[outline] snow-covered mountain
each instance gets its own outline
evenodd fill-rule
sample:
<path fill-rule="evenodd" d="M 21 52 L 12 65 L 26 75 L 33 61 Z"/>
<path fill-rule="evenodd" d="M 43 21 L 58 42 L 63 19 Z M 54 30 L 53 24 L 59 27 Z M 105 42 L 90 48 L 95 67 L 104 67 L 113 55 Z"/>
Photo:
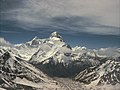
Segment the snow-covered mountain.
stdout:
<path fill-rule="evenodd" d="M 19 44 L 15 44 L 14 46 L 20 56 L 24 59 L 28 61 L 31 57 L 38 49 L 41 44 L 44 43 L 45 39 L 40 39 L 36 37 L 33 38 L 33 39 L 25 43 Z"/>
<path fill-rule="evenodd" d="M 0 49 L 0 89 L 15 90 L 42 90 L 40 89 L 45 90 L 45 89 L 50 90 L 58 89 L 61 87 L 58 85 L 56 85 L 57 82 L 53 80 L 49 77 L 39 70 L 37 69 L 33 66 L 25 61 L 20 59 L 21 58 L 15 57 L 9 52 L 10 51 Z"/>
<path fill-rule="evenodd" d="M 75 80 L 85 83 L 97 85 L 100 84 L 111 83 L 109 84 L 119 83 L 120 73 L 119 69 L 120 55 L 120 48 L 110 48 L 90 49 L 86 48 L 88 47 L 80 46 L 72 47 L 64 41 L 63 37 L 58 34 L 57 32 L 53 32 L 50 36 L 50 37 L 44 39 L 40 39 L 37 37 L 35 37 L 31 40 L 25 43 L 19 44 L 14 44 L 16 45 L 11 44 L 3 39 L 1 39 L 0 46 L 0 56 L 6 56 L 6 50 L 10 55 L 9 59 L 7 59 L 7 62 L 12 62 L 7 64 L 21 63 L 20 65 L 22 65 L 23 64 L 23 67 L 27 67 L 25 65 L 33 67 L 31 64 L 34 65 L 34 66 L 50 76 L 69 77 L 75 77 Z M 3 58 L 0 60 L 4 61 Z M 30 74 L 31 76 L 31 72 L 29 72 Z M 22 69 L 23 72 L 22 73 L 25 71 L 23 70 Z M 9 66 L 8 64 L 7 68 Z M 13 64 L 12 68 L 14 66 Z M 46 75 L 45 79 L 47 77 Z M 12 55 L 12 60 L 11 58 Z M 10 76 L 5 76 L 8 77 Z M 14 81 L 9 81 L 12 82 Z"/>
<path fill-rule="evenodd" d="M 85 57 L 85 58 L 89 58 L 89 57 L 94 59 L 98 56 L 97 55 L 93 50 L 90 50 L 85 47 L 79 47 L 77 46 L 73 48 L 71 48 L 71 46 L 64 42 L 63 38 L 56 32 L 53 32 L 48 39 L 44 39 L 46 40 L 41 44 L 39 45 L 39 49 L 35 52 L 33 56 L 31 57 L 30 62 L 39 63 L 44 63 L 42 64 L 49 63 L 51 61 L 53 61 L 55 63 L 65 63 L 63 64 L 69 63 L 74 61 L 78 61 Z"/>
<path fill-rule="evenodd" d="M 57 32 L 53 32 L 50 36 L 50 38 L 46 39 L 45 42 L 40 45 L 38 51 L 31 57 L 30 62 L 43 63 L 49 63 L 50 59 L 51 58 L 55 58 L 53 59 L 55 63 L 60 62 L 58 63 L 63 62 L 70 62 L 68 61 L 72 59 L 69 57 L 71 52 L 72 51 L 70 46 L 66 44 L 62 38 Z"/>
<path fill-rule="evenodd" d="M 8 49 L 12 52 L 17 55 L 21 58 L 28 61 L 30 60 L 30 62 L 39 63 L 44 62 L 42 63 L 47 63 L 51 60 L 47 60 L 50 58 L 53 58 L 55 63 L 67 62 L 67 63 L 71 61 L 77 60 L 81 60 L 79 59 L 84 56 L 88 57 L 88 56 L 96 58 L 99 57 L 111 57 L 111 58 L 115 57 L 115 58 L 120 56 L 120 48 L 102 48 L 95 50 L 97 49 L 89 49 L 85 47 L 77 46 L 72 48 L 69 44 L 66 43 L 62 37 L 63 36 L 61 36 L 56 32 L 52 32 L 54 33 L 51 33 L 50 37 L 45 39 L 40 39 L 37 37 L 35 37 L 31 40 L 25 43 L 19 44 L 17 44 L 13 45 L 6 41 L 2 38 L 0 40 L 0 47 L 3 47 Z"/>
<path fill-rule="evenodd" d="M 110 84 L 114 85 L 118 83 L 120 83 L 120 61 L 118 60 L 110 59 L 106 60 L 108 59 L 102 61 L 104 61 L 103 63 L 98 66 L 90 67 L 84 70 L 78 74 L 75 78 L 75 80 L 85 83 L 92 86 L 93 84 L 93 86 L 95 85 L 99 85 Z"/>

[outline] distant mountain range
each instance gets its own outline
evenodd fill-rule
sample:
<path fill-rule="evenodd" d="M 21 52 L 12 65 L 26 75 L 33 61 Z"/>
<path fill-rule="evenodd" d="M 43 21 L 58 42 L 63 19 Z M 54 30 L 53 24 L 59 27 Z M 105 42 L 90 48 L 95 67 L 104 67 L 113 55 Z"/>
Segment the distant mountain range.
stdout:
<path fill-rule="evenodd" d="M 57 32 L 53 32 L 50 36 L 49 38 L 44 39 L 40 39 L 36 37 L 32 39 L 32 40 L 25 43 L 20 44 L 16 44 L 14 45 L 10 43 L 2 38 L 0 38 L 0 88 L 11 89 L 19 89 L 23 88 L 27 90 L 27 89 L 34 90 L 34 88 L 41 88 L 45 87 L 49 89 L 53 88 L 57 88 L 57 90 L 61 87 L 55 83 L 57 83 L 57 81 L 55 81 L 51 78 L 48 76 L 55 77 L 64 77 L 71 78 L 82 83 L 89 85 L 100 85 L 109 84 L 113 85 L 118 84 L 120 83 L 120 48 L 111 48 L 91 49 L 86 48 L 88 47 L 81 46 L 71 47 L 69 44 L 65 43 L 64 39 Z"/>

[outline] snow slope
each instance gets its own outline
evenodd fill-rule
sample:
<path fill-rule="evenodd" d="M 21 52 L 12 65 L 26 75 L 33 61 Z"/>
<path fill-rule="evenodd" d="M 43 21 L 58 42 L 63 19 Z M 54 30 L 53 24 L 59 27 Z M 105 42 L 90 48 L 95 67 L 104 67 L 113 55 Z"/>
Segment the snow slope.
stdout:
<path fill-rule="evenodd" d="M 103 63 L 100 65 L 95 67 L 91 67 L 87 69 L 84 70 L 78 74 L 75 78 L 75 80 L 88 84 L 89 86 L 102 85 L 106 84 L 110 84 L 114 85 L 118 83 L 120 84 L 120 61 L 118 60 L 113 60 L 115 59 L 109 60 L 109 59 L 107 60 Z"/>
<path fill-rule="evenodd" d="M 0 88 L 3 88 L 8 90 L 12 89 L 16 90 L 18 89 L 22 90 L 20 89 L 30 90 L 34 90 L 35 88 L 39 90 L 40 88 L 40 90 L 45 88 L 49 90 L 50 89 L 56 89 L 61 87 L 55 84 L 57 83 L 57 82 L 53 80 L 44 74 L 44 73 L 37 69 L 33 66 L 25 61 L 24 61 L 17 57 L 12 56 L 11 52 L 10 54 L 7 50 L 5 52 L 5 49 L 2 55 L 1 53 L 0 60 Z"/>

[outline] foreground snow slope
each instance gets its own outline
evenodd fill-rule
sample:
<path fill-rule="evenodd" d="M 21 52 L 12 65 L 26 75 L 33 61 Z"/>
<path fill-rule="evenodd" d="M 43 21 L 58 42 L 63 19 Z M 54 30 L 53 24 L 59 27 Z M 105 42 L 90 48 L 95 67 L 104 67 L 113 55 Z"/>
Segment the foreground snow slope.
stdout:
<path fill-rule="evenodd" d="M 59 88 L 57 89 L 61 88 L 57 85 L 55 84 L 58 83 L 47 76 L 42 72 L 37 69 L 30 64 L 27 63 L 27 62 L 20 59 L 11 55 L 10 52 L 3 50 L 5 51 L 1 53 L 0 58 L 0 88 L 9 89 L 7 90 L 12 89 L 18 90 L 16 89 L 34 90 L 36 87 L 36 89 L 40 89 L 40 90 L 45 88 L 48 89 L 54 89 Z M 0 52 L 2 51 L 1 49 Z"/>
<path fill-rule="evenodd" d="M 91 86 L 92 84 L 93 86 L 98 85 L 110 84 L 114 85 L 119 83 L 120 85 L 120 63 L 119 59 L 115 60 L 114 59 L 112 60 L 108 60 L 110 59 L 107 60 L 103 63 L 100 65 L 95 67 L 91 67 L 87 69 L 86 69 L 78 74 L 75 78 L 75 80 L 85 83 Z"/>

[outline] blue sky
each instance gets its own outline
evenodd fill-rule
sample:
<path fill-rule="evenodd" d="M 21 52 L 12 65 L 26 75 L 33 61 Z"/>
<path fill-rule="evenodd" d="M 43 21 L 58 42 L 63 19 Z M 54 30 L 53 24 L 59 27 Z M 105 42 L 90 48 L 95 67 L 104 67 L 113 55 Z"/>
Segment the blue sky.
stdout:
<path fill-rule="evenodd" d="M 119 18 L 120 20 L 119 4 L 120 4 L 119 0 L 59 0 L 9 0 L 0 0 L 0 36 L 5 38 L 7 40 L 12 43 L 20 43 L 25 42 L 32 39 L 34 36 L 38 36 L 40 38 L 48 38 L 51 32 L 56 31 L 62 36 L 66 42 L 73 46 L 78 45 L 85 46 L 89 48 L 111 47 L 119 47 L 120 45 L 120 23 Z"/>

